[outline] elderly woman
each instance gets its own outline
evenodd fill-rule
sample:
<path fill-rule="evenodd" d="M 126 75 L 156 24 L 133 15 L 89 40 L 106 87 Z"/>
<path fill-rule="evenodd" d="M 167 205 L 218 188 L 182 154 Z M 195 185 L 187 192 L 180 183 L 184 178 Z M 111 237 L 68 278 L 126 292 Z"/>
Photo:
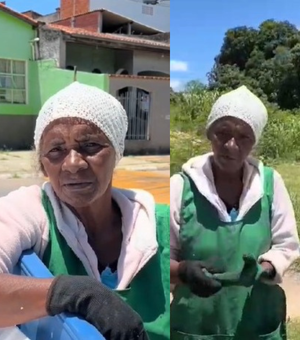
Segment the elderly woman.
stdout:
<path fill-rule="evenodd" d="M 0 328 L 20 324 L 49 315 L 53 316 L 63 312 L 68 312 L 82 317 L 92 324 L 108 339 L 169 339 L 169 213 L 168 206 L 155 205 L 153 197 L 148 193 L 141 191 L 130 191 L 112 188 L 112 179 L 115 166 L 122 157 L 127 127 L 127 116 L 122 106 L 115 98 L 101 90 L 75 82 L 52 97 L 44 105 L 37 119 L 35 134 L 35 143 L 42 172 L 50 180 L 41 187 L 35 186 L 21 188 L 0 199 L 0 269 L 2 273 L 0 281 Z M 32 248 L 56 278 L 53 279 L 36 279 L 10 275 L 22 252 Z"/>
<path fill-rule="evenodd" d="M 285 296 L 279 285 L 282 281 L 282 276 L 299 254 L 299 242 L 293 208 L 287 191 L 281 176 L 275 171 L 250 156 L 252 149 L 258 142 L 267 121 L 267 111 L 262 102 L 244 86 L 221 96 L 213 106 L 207 122 L 207 135 L 212 147 L 212 153 L 193 158 L 183 165 L 181 173 L 174 175 L 171 179 L 171 282 L 176 285 L 171 306 L 171 339 L 230 339 L 241 340 L 270 339 L 274 340 L 285 339 Z"/>

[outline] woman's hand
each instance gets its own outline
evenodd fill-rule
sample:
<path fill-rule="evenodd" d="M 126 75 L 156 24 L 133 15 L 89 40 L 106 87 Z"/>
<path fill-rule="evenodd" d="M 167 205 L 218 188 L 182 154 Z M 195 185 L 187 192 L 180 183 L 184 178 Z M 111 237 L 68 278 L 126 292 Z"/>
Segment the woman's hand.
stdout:
<path fill-rule="evenodd" d="M 276 273 L 274 268 L 272 264 L 268 262 L 257 263 L 256 258 L 251 255 L 244 255 L 243 258 L 244 262 L 244 266 L 240 272 L 227 272 L 220 274 L 214 274 L 213 277 L 221 283 L 223 287 L 234 286 L 240 286 L 249 287 L 254 285 L 254 284 L 262 279 L 271 279 L 275 277 Z"/>
<path fill-rule="evenodd" d="M 49 290 L 47 302 L 47 310 L 48 314 L 53 316 L 65 312 L 71 313 L 82 317 L 97 328 L 104 337 L 111 340 L 116 339 L 120 340 L 135 339 L 143 340 L 148 338 L 141 319 L 139 315 L 132 309 L 115 293 L 104 286 L 95 279 L 85 276 L 58 276 L 53 282 Z"/>
<path fill-rule="evenodd" d="M 270 280 L 274 279 L 276 275 L 276 271 L 274 267 L 270 262 L 264 261 L 260 263 L 260 267 L 261 266 L 263 271 L 262 272 L 261 278 L 265 279 L 269 279 Z"/>
<path fill-rule="evenodd" d="M 210 270 L 204 267 L 203 263 L 200 261 L 184 261 L 179 263 L 178 270 L 178 276 L 182 283 L 187 285 L 190 289 L 192 293 L 200 297 L 208 297 L 217 293 L 222 287 L 221 283 L 205 274 L 205 270 Z"/>

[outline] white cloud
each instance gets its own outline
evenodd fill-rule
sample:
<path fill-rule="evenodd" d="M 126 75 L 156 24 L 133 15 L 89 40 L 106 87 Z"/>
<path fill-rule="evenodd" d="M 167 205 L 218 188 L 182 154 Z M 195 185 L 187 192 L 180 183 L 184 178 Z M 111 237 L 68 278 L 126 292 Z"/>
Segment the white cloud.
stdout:
<path fill-rule="evenodd" d="M 183 61 L 173 60 L 171 60 L 170 63 L 170 68 L 171 72 L 186 72 L 188 69 L 188 63 Z"/>
<path fill-rule="evenodd" d="M 170 84 L 171 88 L 175 91 L 179 91 L 182 90 L 184 84 L 181 80 L 175 79 L 171 79 Z"/>

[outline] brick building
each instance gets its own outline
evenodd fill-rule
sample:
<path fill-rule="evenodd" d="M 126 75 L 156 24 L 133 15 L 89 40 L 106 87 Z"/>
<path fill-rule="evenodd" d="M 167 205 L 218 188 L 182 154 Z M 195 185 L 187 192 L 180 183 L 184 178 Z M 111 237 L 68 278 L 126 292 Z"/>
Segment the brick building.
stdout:
<path fill-rule="evenodd" d="M 105 11 L 113 13 L 123 19 L 119 20 L 119 24 L 136 23 L 136 25 L 142 25 L 158 32 L 170 32 L 170 6 L 169 1 L 165 0 L 156 1 L 146 0 L 60 0 L 60 8 L 56 9 L 56 12 L 43 16 L 33 11 L 29 11 L 22 13 L 29 16 L 33 19 L 49 23 L 57 22 L 59 21 L 71 24 L 75 17 L 80 16 L 77 21 L 77 28 L 82 21 L 86 28 L 86 23 L 89 19 L 95 22 L 100 16 L 94 12 L 101 11 Z M 136 31 L 139 34 L 150 34 L 145 32 Z M 101 28 L 101 22 L 99 24 Z"/>
<path fill-rule="evenodd" d="M 55 23 L 44 20 L 35 11 L 29 11 L 22 15 L 0 4 L 0 27 L 0 41 L 7 41 L 7 31 L 10 33 L 12 43 L 0 45 L 0 65 L 4 65 L 0 74 L 0 118 L 1 122 L 0 147 L 4 145 L 9 148 L 23 148 L 31 145 L 35 117 L 41 106 L 51 95 L 72 82 L 75 67 L 77 71 L 77 79 L 84 83 L 99 87 L 115 96 L 124 106 L 128 115 L 129 125 L 126 143 L 126 152 L 130 154 L 150 154 L 169 153 L 169 114 L 170 34 L 136 22 L 108 10 L 96 10 L 69 18 L 56 20 L 60 15 L 61 9 L 54 12 Z M 11 66 L 17 64 L 19 68 L 20 85 L 16 88 L 10 80 L 16 77 Z M 28 26 L 21 27 L 20 22 L 25 22 Z M 70 1 L 62 0 L 63 4 L 68 5 Z"/>

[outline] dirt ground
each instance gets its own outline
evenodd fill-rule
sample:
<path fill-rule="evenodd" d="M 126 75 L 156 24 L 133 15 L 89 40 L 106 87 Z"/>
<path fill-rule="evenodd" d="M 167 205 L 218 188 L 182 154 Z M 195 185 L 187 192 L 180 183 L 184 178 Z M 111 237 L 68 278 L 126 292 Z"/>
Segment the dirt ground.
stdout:
<path fill-rule="evenodd" d="M 291 273 L 287 273 L 284 277 L 283 284 L 281 285 L 284 290 L 286 294 L 287 304 L 287 313 L 288 317 L 292 319 L 296 318 L 300 318 L 300 275 L 299 273 L 295 273 L 289 272 Z"/>

